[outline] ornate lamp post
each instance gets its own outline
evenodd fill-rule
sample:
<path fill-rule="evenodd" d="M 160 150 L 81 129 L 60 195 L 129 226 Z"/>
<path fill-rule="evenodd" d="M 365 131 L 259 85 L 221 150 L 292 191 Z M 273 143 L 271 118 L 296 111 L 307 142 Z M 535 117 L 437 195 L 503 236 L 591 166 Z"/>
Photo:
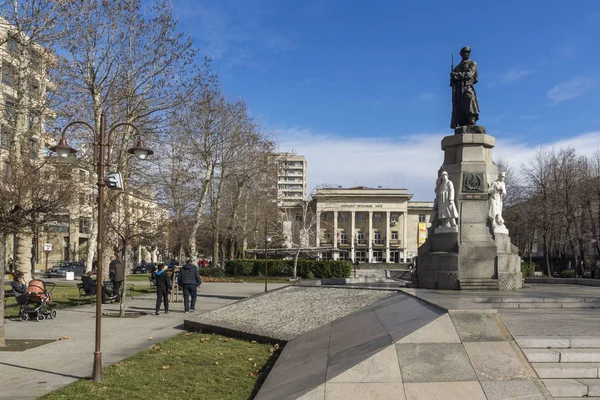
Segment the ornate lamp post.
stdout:
<path fill-rule="evenodd" d="M 104 180 L 106 163 L 105 156 L 107 144 L 106 141 L 106 115 L 102 112 L 100 120 L 100 124 L 99 135 L 97 144 L 99 149 L 97 162 L 98 188 L 98 224 L 97 247 L 96 310 L 96 323 L 94 360 L 92 376 L 92 380 L 97 381 L 102 381 L 101 325 L 102 309 L 102 257 L 104 237 L 104 224 L 105 182 Z M 90 129 L 95 135 L 94 128 L 89 124 L 82 121 L 75 121 L 66 125 L 63 129 L 61 134 L 61 138 L 58 144 L 49 148 L 52 151 L 57 153 L 60 157 L 65 157 L 76 152 L 76 150 L 67 145 L 65 134 L 68 128 L 74 125 L 83 125 Z M 128 126 L 134 129 L 138 135 L 138 141 L 136 145 L 127 151 L 134 155 L 140 159 L 144 159 L 149 155 L 153 154 L 153 151 L 145 147 L 141 140 L 141 135 L 137 127 L 129 123 L 119 123 L 112 126 L 108 133 L 109 137 L 116 128 L 123 126 Z"/>

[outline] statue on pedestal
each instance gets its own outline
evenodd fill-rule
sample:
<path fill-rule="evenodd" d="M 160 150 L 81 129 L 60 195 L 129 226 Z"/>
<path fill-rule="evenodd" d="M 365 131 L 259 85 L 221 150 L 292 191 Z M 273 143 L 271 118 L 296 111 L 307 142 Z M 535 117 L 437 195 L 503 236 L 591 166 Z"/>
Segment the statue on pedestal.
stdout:
<path fill-rule="evenodd" d="M 440 180 L 436 188 L 436 197 L 435 206 L 437 226 L 440 227 L 435 231 L 448 231 L 457 232 L 457 223 L 458 213 L 454 202 L 455 194 L 453 183 L 448 178 L 448 174 L 446 171 L 442 171 Z"/>
<path fill-rule="evenodd" d="M 460 54 L 463 60 L 454 68 L 453 66 L 450 76 L 450 85 L 452 88 L 452 113 L 451 128 L 454 129 L 463 126 L 474 126 L 479 118 L 479 106 L 474 86 L 478 81 L 478 70 L 477 63 L 470 59 L 471 48 L 466 46 L 461 49 Z"/>
<path fill-rule="evenodd" d="M 501 171 L 496 181 L 493 182 L 489 190 L 490 197 L 489 212 L 489 217 L 494 231 L 502 230 L 506 230 L 502 214 L 504 199 L 506 194 L 505 173 Z"/>

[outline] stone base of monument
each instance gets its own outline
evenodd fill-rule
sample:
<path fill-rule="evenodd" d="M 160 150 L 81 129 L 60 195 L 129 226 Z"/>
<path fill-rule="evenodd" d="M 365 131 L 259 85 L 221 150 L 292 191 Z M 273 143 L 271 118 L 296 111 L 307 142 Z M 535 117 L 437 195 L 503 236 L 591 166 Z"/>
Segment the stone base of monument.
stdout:
<path fill-rule="evenodd" d="M 417 267 L 418 286 L 422 288 L 456 290 L 513 290 L 522 288 L 522 278 L 520 270 L 520 260 L 517 249 L 510 241 L 509 233 L 505 226 L 493 224 L 489 217 L 489 194 L 490 186 L 498 176 L 498 169 L 492 158 L 492 149 L 495 143 L 494 137 L 484 133 L 486 128 L 477 126 L 462 130 L 479 132 L 459 134 L 445 137 L 442 141 L 442 149 L 444 153 L 444 163 L 439 171 L 447 171 L 455 189 L 455 202 L 459 215 L 456 228 L 434 227 L 430 229 L 428 239 L 419 249 Z"/>

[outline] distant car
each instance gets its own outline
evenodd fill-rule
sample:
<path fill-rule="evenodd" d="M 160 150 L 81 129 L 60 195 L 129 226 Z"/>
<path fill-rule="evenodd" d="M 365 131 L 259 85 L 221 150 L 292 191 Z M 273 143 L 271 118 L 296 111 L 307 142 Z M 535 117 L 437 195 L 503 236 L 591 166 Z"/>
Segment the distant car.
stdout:
<path fill-rule="evenodd" d="M 63 262 L 58 265 L 53 267 L 46 272 L 46 277 L 51 278 L 65 278 L 67 272 L 73 272 L 75 276 L 81 276 L 85 271 L 85 267 L 82 263 L 78 262 Z"/>
<path fill-rule="evenodd" d="M 155 263 L 146 263 L 142 262 L 134 267 L 133 272 L 133 274 L 142 273 L 148 273 L 152 271 L 155 267 Z"/>

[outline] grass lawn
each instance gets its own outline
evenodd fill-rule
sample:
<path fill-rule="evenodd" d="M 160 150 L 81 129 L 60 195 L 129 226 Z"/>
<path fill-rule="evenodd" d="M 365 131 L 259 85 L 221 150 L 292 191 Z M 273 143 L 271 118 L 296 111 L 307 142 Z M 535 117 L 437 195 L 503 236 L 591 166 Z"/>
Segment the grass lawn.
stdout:
<path fill-rule="evenodd" d="M 133 356 L 104 369 L 102 382 L 97 383 L 87 380 L 81 380 L 40 398 L 44 400 L 55 399 L 108 399 L 112 400 L 125 399 L 159 399 L 240 400 L 253 399 L 280 351 L 274 346 L 224 337 L 219 335 L 187 332 L 171 338 Z"/>

